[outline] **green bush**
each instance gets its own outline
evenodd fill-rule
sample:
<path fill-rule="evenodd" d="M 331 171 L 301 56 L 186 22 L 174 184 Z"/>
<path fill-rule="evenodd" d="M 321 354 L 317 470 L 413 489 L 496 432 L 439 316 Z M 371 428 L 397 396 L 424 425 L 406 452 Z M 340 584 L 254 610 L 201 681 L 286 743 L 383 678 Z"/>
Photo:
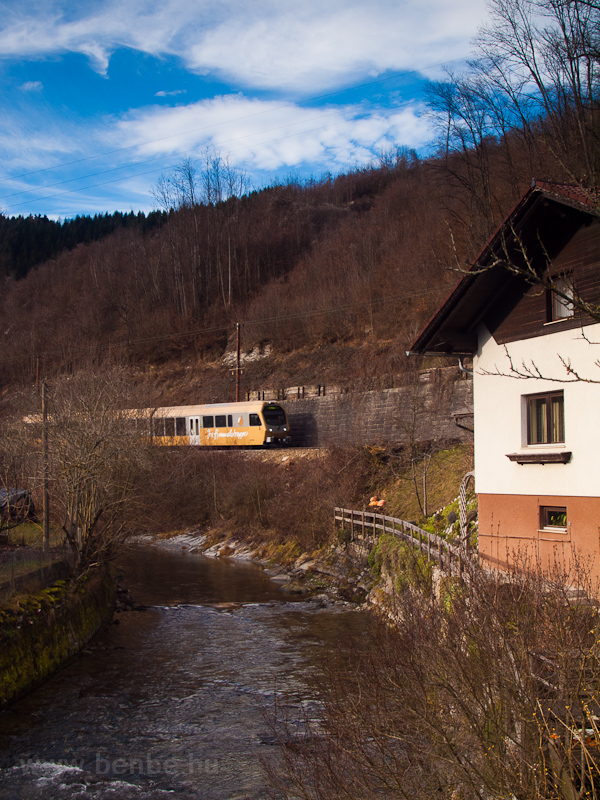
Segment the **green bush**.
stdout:
<path fill-rule="evenodd" d="M 432 592 L 433 580 L 433 564 L 423 555 L 419 553 L 412 547 L 392 534 L 384 534 L 379 539 L 378 543 L 370 552 L 368 558 L 369 565 L 375 577 L 379 577 L 384 568 L 394 581 L 394 586 L 397 592 L 401 593 L 410 588 L 417 589 L 428 594 Z"/>

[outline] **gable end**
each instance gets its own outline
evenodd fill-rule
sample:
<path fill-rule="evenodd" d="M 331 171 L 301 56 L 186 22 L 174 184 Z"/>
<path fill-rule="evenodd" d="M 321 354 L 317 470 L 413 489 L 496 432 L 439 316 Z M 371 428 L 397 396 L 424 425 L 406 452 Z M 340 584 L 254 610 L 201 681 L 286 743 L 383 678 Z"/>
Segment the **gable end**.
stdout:
<path fill-rule="evenodd" d="M 545 335 L 555 331 L 572 329 L 591 324 L 597 321 L 579 311 L 570 317 L 552 322 L 551 313 L 551 294 L 540 285 L 524 286 L 521 294 L 514 298 L 513 308 L 509 308 L 501 302 L 495 303 L 493 315 L 489 315 L 483 320 L 498 344 L 504 344 L 519 340 Z M 591 224 L 581 226 L 573 236 L 559 251 L 547 267 L 548 274 L 552 277 L 568 276 L 572 283 L 576 294 L 589 304 L 600 305 L 600 222 L 594 219 Z"/>

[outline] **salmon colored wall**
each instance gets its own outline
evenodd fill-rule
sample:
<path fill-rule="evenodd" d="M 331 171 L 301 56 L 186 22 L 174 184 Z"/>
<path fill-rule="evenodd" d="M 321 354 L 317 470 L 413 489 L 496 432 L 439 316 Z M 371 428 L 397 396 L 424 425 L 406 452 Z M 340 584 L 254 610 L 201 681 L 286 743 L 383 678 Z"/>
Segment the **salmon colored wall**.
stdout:
<path fill-rule="evenodd" d="M 479 494 L 479 550 L 482 563 L 491 566 L 501 566 L 519 557 L 528 557 L 545 568 L 557 563 L 567 568 L 574 552 L 589 571 L 594 582 L 600 582 L 600 498 L 584 497 L 510 495 Z M 539 530 L 540 506 L 564 506 L 567 510 L 567 533 Z"/>

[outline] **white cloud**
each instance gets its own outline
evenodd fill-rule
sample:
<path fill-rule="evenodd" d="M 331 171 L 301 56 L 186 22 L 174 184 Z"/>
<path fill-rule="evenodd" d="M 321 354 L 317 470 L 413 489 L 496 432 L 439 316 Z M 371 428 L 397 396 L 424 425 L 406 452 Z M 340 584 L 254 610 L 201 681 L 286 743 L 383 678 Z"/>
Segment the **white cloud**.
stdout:
<path fill-rule="evenodd" d="M 185 94 L 187 90 L 175 90 L 171 91 L 161 90 L 155 93 L 155 96 L 160 97 L 176 96 L 181 94 Z"/>
<path fill-rule="evenodd" d="M 24 83 L 19 87 L 21 91 L 28 92 L 37 92 L 43 90 L 43 85 L 41 81 L 29 81 Z"/>
<path fill-rule="evenodd" d="M 98 73 L 107 74 L 111 55 L 123 47 L 161 58 L 174 57 L 189 70 L 221 82 L 231 93 L 198 102 L 169 107 L 184 90 L 158 90 L 160 86 L 187 85 L 180 76 L 151 87 L 157 105 L 131 111 L 117 121 L 104 113 L 101 103 L 72 107 L 44 104 L 44 96 L 60 96 L 51 90 L 52 71 L 22 74 L 21 82 L 31 74 L 44 80 L 28 80 L 19 87 L 6 85 L 5 113 L 0 121 L 0 159 L 4 165 L 0 189 L 0 205 L 22 199 L 2 200 L 2 195 L 29 189 L 49 198 L 48 183 L 89 175 L 88 191 L 55 200 L 63 208 L 122 207 L 120 190 L 132 193 L 137 205 L 154 177 L 151 170 L 163 161 L 137 167 L 144 173 L 133 179 L 101 189 L 102 183 L 122 174 L 114 171 L 136 160 L 163 158 L 167 167 L 184 155 L 197 155 L 204 147 L 213 147 L 256 174 L 288 169 L 340 170 L 369 161 L 377 150 L 397 144 L 418 148 L 431 140 L 428 119 L 417 102 L 392 109 L 348 104 L 313 108 L 251 97 L 252 89 L 266 90 L 272 96 L 312 97 L 373 80 L 382 73 L 418 70 L 434 76 L 435 65 L 468 56 L 470 40 L 484 17 L 485 0 L 331 0 L 192 0 L 19 0 L 0 1 L 0 60 L 42 60 L 70 53 L 83 54 Z M 384 82 L 380 88 L 387 104 L 393 98 Z M 117 88 L 122 72 L 109 73 Z M 133 145 L 133 151 L 116 152 Z"/>
<path fill-rule="evenodd" d="M 216 72 L 245 86 L 312 91 L 339 85 L 360 75 L 422 68 L 464 56 L 479 23 L 483 20 L 485 0 L 347 0 L 303 0 L 302 4 L 269 0 L 196 0 L 130 0 L 125 5 L 119 0 L 101 0 L 78 5 L 64 0 L 51 0 L 37 4 L 30 1 L 6 14 L 0 28 L 0 56 L 38 57 L 65 52 L 79 52 L 88 56 L 97 70 L 105 73 L 112 51 L 123 46 L 155 55 L 179 55 L 191 69 L 201 73 Z"/>
<path fill-rule="evenodd" d="M 464 56 L 483 14 L 483 0 L 461 0 L 451 3 L 440 0 L 356 2 L 307 0 L 300 6 L 291 7 L 273 0 L 273 3 L 247 4 L 239 14 L 204 32 L 198 42 L 190 46 L 187 55 L 190 65 L 197 70 L 221 72 L 246 86 L 312 91 L 343 84 L 365 74 L 377 75 L 387 70 L 396 71 L 420 69 Z"/>
<path fill-rule="evenodd" d="M 292 167 L 308 161 L 344 167 L 351 163 L 368 161 L 374 151 L 396 143 L 417 148 L 429 140 L 431 134 L 426 117 L 418 105 L 388 111 L 384 110 L 368 113 L 358 106 L 307 108 L 247 98 L 240 94 L 219 97 L 175 108 L 153 107 L 135 112 L 118 125 L 118 134 L 125 144 L 138 146 L 140 157 L 145 158 L 170 154 L 176 155 L 199 154 L 204 147 L 213 147 L 230 156 L 233 162 L 262 170 L 273 170 L 286 166 Z"/>

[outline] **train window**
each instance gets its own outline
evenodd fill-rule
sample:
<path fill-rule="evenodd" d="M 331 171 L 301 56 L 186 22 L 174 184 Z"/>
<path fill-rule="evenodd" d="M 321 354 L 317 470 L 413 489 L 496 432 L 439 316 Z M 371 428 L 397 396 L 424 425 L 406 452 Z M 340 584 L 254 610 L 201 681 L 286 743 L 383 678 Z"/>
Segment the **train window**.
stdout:
<path fill-rule="evenodd" d="M 251 413 L 249 416 L 249 425 L 252 426 L 261 426 L 261 422 L 260 418 L 258 414 Z"/>
<path fill-rule="evenodd" d="M 185 417 L 175 417 L 176 436 L 186 436 L 186 422 Z"/>
<path fill-rule="evenodd" d="M 164 418 L 164 435 L 168 437 L 173 437 L 175 434 L 175 418 Z"/>
<path fill-rule="evenodd" d="M 212 416 L 203 416 L 202 421 L 202 427 L 205 428 L 210 428 L 215 427 L 214 424 L 214 417 Z"/>
<path fill-rule="evenodd" d="M 233 419 L 232 415 L 228 415 L 227 418 L 227 425 L 228 427 L 232 427 L 233 425 Z"/>
<path fill-rule="evenodd" d="M 267 425 L 276 426 L 282 426 L 286 425 L 285 413 L 281 407 L 277 405 L 270 405 L 265 407 L 263 412 L 264 414 L 265 421 Z"/>
<path fill-rule="evenodd" d="M 220 428 L 225 428 L 226 426 L 226 415 L 217 415 L 215 418 L 215 427 Z"/>

